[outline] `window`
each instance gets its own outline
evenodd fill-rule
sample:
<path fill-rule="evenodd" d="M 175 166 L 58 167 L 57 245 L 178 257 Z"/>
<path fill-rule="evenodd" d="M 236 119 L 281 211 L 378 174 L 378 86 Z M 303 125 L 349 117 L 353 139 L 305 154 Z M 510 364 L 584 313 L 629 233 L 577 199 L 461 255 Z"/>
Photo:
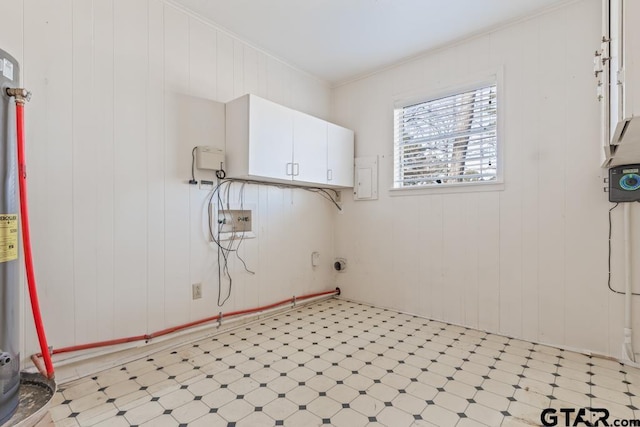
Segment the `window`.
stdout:
<path fill-rule="evenodd" d="M 497 144 L 497 100 L 496 83 L 448 96 L 396 108 L 394 129 L 395 143 L 394 161 L 395 171 L 394 188 L 405 188 L 446 185 L 460 183 L 477 183 L 497 180 L 498 173 Z"/>

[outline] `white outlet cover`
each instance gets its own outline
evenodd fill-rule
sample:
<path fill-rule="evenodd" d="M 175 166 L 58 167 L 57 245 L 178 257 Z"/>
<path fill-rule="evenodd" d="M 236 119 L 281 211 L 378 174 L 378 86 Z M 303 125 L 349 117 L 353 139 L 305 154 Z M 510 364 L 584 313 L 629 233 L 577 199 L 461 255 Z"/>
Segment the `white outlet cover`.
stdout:
<path fill-rule="evenodd" d="M 320 260 L 320 253 L 318 252 L 313 252 L 311 258 L 313 268 L 319 266 Z"/>

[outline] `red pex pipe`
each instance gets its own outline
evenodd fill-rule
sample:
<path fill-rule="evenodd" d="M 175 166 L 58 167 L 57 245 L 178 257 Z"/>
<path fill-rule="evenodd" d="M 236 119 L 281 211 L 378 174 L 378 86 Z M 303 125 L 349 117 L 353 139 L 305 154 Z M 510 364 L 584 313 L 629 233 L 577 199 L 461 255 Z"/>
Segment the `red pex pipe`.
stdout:
<path fill-rule="evenodd" d="M 131 342 L 140 341 L 146 339 L 146 335 L 140 335 L 131 337 L 116 339 L 92 343 L 77 345 L 71 347 L 67 347 L 53 350 L 53 354 L 57 354 L 70 352 L 84 350 L 93 348 L 109 346 L 127 343 Z M 35 356 L 42 356 L 39 354 Z"/>
<path fill-rule="evenodd" d="M 24 106 L 22 100 L 16 100 L 17 140 L 17 147 L 19 178 L 20 207 L 22 223 L 22 236 L 27 280 L 33 316 L 42 355 L 44 361 L 47 378 L 53 379 L 55 374 L 49 350 L 40 309 L 34 270 L 30 234 L 27 195 L 26 170 L 24 129 Z"/>
<path fill-rule="evenodd" d="M 53 354 L 57 354 L 66 353 L 95 348 L 105 347 L 120 344 L 144 340 L 148 340 L 186 329 L 206 323 L 218 320 L 221 318 L 226 318 L 263 311 L 286 304 L 317 297 L 328 295 L 339 295 L 341 291 L 337 288 L 334 290 L 322 292 L 286 299 L 271 304 L 249 309 L 235 311 L 202 319 L 184 324 L 168 328 L 148 334 L 97 342 L 66 347 L 53 350 Z M 40 357 L 42 354 L 36 354 L 35 358 Z"/>

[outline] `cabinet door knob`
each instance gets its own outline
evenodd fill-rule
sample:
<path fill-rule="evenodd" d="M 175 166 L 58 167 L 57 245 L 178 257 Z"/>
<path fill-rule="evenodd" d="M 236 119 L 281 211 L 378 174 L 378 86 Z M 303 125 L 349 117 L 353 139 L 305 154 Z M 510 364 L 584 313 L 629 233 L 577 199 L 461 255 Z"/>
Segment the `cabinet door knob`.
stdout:
<path fill-rule="evenodd" d="M 293 163 L 287 163 L 286 166 L 286 175 L 288 176 L 292 176 L 293 174 Z"/>
<path fill-rule="evenodd" d="M 327 180 L 330 181 L 333 179 L 332 176 L 332 169 L 328 169 L 327 172 Z"/>
<path fill-rule="evenodd" d="M 299 164 L 297 163 L 293 163 L 293 174 L 294 176 L 298 176 L 299 174 Z"/>

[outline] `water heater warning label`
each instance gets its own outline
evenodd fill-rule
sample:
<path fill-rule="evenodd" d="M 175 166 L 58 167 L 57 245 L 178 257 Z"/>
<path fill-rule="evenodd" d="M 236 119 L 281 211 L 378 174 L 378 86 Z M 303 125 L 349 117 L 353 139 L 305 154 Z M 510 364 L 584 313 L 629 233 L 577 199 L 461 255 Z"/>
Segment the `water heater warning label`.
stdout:
<path fill-rule="evenodd" d="M 8 79 L 13 81 L 14 76 L 13 69 L 13 63 L 6 59 L 2 59 L 2 61 L 0 61 L 0 71 L 2 71 L 2 75 Z"/>
<path fill-rule="evenodd" d="M 18 257 L 18 214 L 0 214 L 0 262 L 5 262 L 17 259 Z"/>

